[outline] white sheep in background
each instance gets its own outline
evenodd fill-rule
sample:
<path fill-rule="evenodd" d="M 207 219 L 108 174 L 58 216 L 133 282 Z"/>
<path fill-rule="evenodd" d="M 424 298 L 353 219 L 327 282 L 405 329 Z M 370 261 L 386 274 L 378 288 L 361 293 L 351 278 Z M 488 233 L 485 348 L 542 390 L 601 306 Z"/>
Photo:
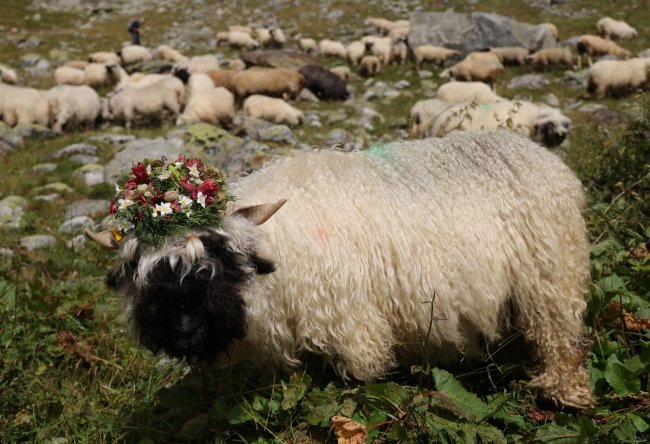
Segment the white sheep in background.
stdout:
<path fill-rule="evenodd" d="M 527 63 L 537 64 L 545 69 L 553 65 L 564 64 L 575 70 L 576 66 L 573 62 L 573 55 L 570 49 L 566 47 L 555 47 L 553 48 L 543 48 L 528 56 L 525 59 Z"/>
<path fill-rule="evenodd" d="M 5 123 L 12 127 L 19 124 L 36 124 L 48 126 L 50 121 L 50 111 L 46 91 L 37 90 L 32 88 L 18 87 L 0 83 L 0 113 Z"/>
<path fill-rule="evenodd" d="M 561 144 L 569 134 L 571 121 L 558 110 L 544 105 L 537 105 L 531 102 L 520 100 L 512 101 L 502 100 L 497 102 L 469 103 L 458 103 L 446 109 L 434 120 L 426 136 L 442 137 L 450 132 L 458 130 L 491 130 L 499 128 L 508 128 L 532 139 L 551 147 Z"/>
<path fill-rule="evenodd" d="M 243 25 L 232 25 L 228 27 L 229 32 L 239 32 L 247 34 L 252 37 L 255 33 L 255 31 L 251 26 Z"/>
<path fill-rule="evenodd" d="M 650 68 L 650 58 L 634 58 L 632 59 L 619 61 L 615 60 L 601 60 L 592 65 L 589 69 L 589 79 L 587 89 L 589 93 L 598 98 L 602 98 L 608 93 L 615 95 L 627 93 L 643 86 L 648 81 L 648 71 Z"/>
<path fill-rule="evenodd" d="M 213 81 L 209 75 L 200 73 L 195 73 L 190 76 L 186 86 L 187 92 L 187 97 L 189 102 L 191 99 L 204 93 L 209 92 L 215 89 L 215 85 Z"/>
<path fill-rule="evenodd" d="M 129 65 L 148 61 L 152 59 L 153 57 L 152 53 L 146 48 L 142 46 L 138 45 L 127 45 L 120 50 L 120 55 L 123 65 Z"/>
<path fill-rule="evenodd" d="M 402 27 L 396 27 L 391 30 L 388 34 L 388 37 L 393 38 L 399 38 L 404 39 L 408 38 L 408 36 L 410 32 L 410 26 L 406 26 Z"/>
<path fill-rule="evenodd" d="M 302 124 L 304 120 L 303 112 L 281 99 L 269 97 L 262 95 L 251 95 L 243 102 L 243 108 L 245 115 L 252 117 L 270 121 L 279 124 L 285 124 L 291 126 L 296 126 Z"/>
<path fill-rule="evenodd" d="M 66 62 L 61 66 L 65 66 L 82 70 L 90 63 L 84 60 L 71 60 Z"/>
<path fill-rule="evenodd" d="M 312 38 L 300 38 L 299 41 L 299 48 L 303 51 L 307 53 L 312 53 L 316 51 L 317 51 L 317 45 L 316 41 Z"/>
<path fill-rule="evenodd" d="M 237 31 L 230 31 L 228 35 L 228 43 L 231 47 L 236 48 L 240 48 L 252 50 L 259 48 L 260 45 L 258 41 L 254 39 L 251 35 L 245 32 Z"/>
<path fill-rule="evenodd" d="M 183 112 L 177 119 L 176 124 L 179 125 L 186 123 L 205 122 L 213 125 L 230 126 L 235 116 L 235 98 L 233 94 L 223 87 L 215 88 L 214 87 L 210 90 L 204 91 L 197 95 L 192 96 Z"/>
<path fill-rule="evenodd" d="M 83 69 L 79 69 L 64 65 L 56 68 L 54 72 L 54 77 L 56 85 L 85 85 L 85 81 L 86 77 Z"/>
<path fill-rule="evenodd" d="M 524 65 L 528 56 L 528 50 L 522 47 L 489 47 L 489 52 L 494 53 L 498 57 L 500 62 L 505 65 Z"/>
<path fill-rule="evenodd" d="M 124 294 L 127 318 L 136 336 L 148 348 L 178 357 L 225 364 L 244 357 L 264 366 L 296 367 L 312 353 L 323 357 L 342 377 L 374 382 L 398 365 L 449 365 L 480 360 L 486 343 L 495 343 L 515 326 L 533 349 L 538 366 L 529 385 L 543 389 L 544 394 L 566 405 L 583 408 L 594 405 L 581 340 L 586 303 L 583 297 L 589 282 L 589 246 L 584 218 L 585 198 L 582 184 L 558 157 L 534 143 L 507 131 L 455 133 L 448 137 L 390 144 L 360 152 L 314 151 L 279 160 L 229 186 L 238 200 L 224 216 L 223 228 L 198 228 L 171 238 L 158 249 L 130 236 L 122 243 L 118 266 L 108 277 L 107 283 Z"/>
<path fill-rule="evenodd" d="M 366 46 L 364 42 L 360 41 L 355 41 L 351 43 L 346 47 L 346 57 L 349 62 L 354 66 L 358 66 L 361 60 L 366 52 Z"/>
<path fill-rule="evenodd" d="M 454 78 L 455 80 L 474 81 L 481 81 L 489 84 L 493 90 L 495 90 L 496 82 L 498 78 L 504 70 L 503 66 L 496 55 L 488 52 L 474 52 L 466 56 L 464 60 L 447 69 L 440 73 L 440 77 L 445 79 Z"/>
<path fill-rule="evenodd" d="M 407 124 L 409 135 L 412 138 L 420 138 L 426 135 L 430 134 L 430 130 L 433 123 L 438 116 L 448 108 L 456 104 L 455 103 L 437 98 L 427 99 L 416 102 L 410 109 Z"/>
<path fill-rule="evenodd" d="M 422 45 L 415 48 L 414 53 L 416 68 L 418 71 L 424 62 L 434 62 L 437 66 L 442 67 L 445 61 L 449 59 L 460 55 L 459 51 L 437 46 L 429 45 Z"/>
<path fill-rule="evenodd" d="M 345 47 L 341 42 L 328 39 L 324 39 L 319 42 L 318 49 L 320 54 L 324 56 L 330 56 L 339 57 L 346 60 L 347 54 Z"/>
<path fill-rule="evenodd" d="M 92 127 L 95 123 L 100 115 L 102 110 L 102 105 L 99 97 L 95 90 L 88 86 L 79 86 L 59 85 L 50 89 L 47 93 L 47 97 L 49 102 L 50 114 L 52 118 L 52 128 L 56 133 L 61 134 L 65 128 L 68 128 L 73 125 L 77 127 Z"/>
<path fill-rule="evenodd" d="M 183 62 L 187 60 L 187 57 L 185 56 L 177 50 L 167 45 L 160 45 L 156 51 L 156 57 L 165 60 L 177 63 Z"/>
<path fill-rule="evenodd" d="M 383 65 L 388 65 L 391 60 L 391 55 L 393 43 L 392 39 L 388 37 L 384 38 L 378 38 L 374 39 L 366 44 L 367 48 L 369 47 L 370 53 L 378 57 Z"/>
<path fill-rule="evenodd" d="M 443 84 L 439 87 L 436 94 L 436 98 L 449 102 L 470 102 L 474 101 L 478 103 L 493 101 L 506 100 L 493 92 L 488 85 L 482 82 L 473 82 L 454 81 Z"/>
<path fill-rule="evenodd" d="M 172 77 L 168 74 L 146 74 L 138 72 L 129 75 L 124 72 L 125 75 L 123 75 L 118 83 L 115 88 L 115 91 L 118 91 L 122 89 L 127 87 L 134 88 L 143 88 L 151 85 L 161 80 Z"/>
<path fill-rule="evenodd" d="M 264 48 L 270 46 L 272 39 L 270 29 L 263 27 L 255 28 L 253 36 L 259 43 L 260 47 Z"/>
<path fill-rule="evenodd" d="M 270 29 L 271 39 L 271 46 L 276 48 L 280 48 L 284 46 L 286 43 L 286 37 L 284 33 L 281 28 L 280 28 L 275 27 Z"/>
<path fill-rule="evenodd" d="M 592 57 L 596 56 L 604 56 L 609 55 L 625 59 L 630 56 L 630 52 L 622 48 L 611 40 L 604 39 L 598 36 L 592 35 L 583 35 L 578 39 L 577 46 L 577 50 L 579 55 L 578 60 L 578 68 L 582 67 L 582 57 L 586 55 L 590 67 L 593 63 Z"/>
<path fill-rule="evenodd" d="M 607 39 L 618 40 L 631 39 L 637 36 L 637 31 L 627 23 L 623 21 L 616 20 L 610 17 L 604 17 L 599 19 L 596 26 L 599 34 Z"/>
<path fill-rule="evenodd" d="M 295 99 L 304 84 L 304 77 L 296 69 L 286 68 L 256 68 L 233 73 L 235 74 L 232 78 L 233 88 L 238 99 L 242 99 L 250 95 L 257 94 Z M 215 81 L 214 73 L 210 73 Z"/>
<path fill-rule="evenodd" d="M 11 84 L 16 84 L 18 79 L 17 75 L 15 70 L 3 64 L 0 64 L 0 82 Z"/>
<path fill-rule="evenodd" d="M 408 46 L 403 38 L 394 38 L 392 42 L 390 58 L 391 63 L 396 63 L 403 64 L 407 62 L 409 51 Z"/>
<path fill-rule="evenodd" d="M 337 67 L 330 68 L 330 71 L 338 76 L 343 80 L 347 82 L 350 80 L 351 75 L 351 71 L 349 67 L 347 66 L 335 66 Z"/>
<path fill-rule="evenodd" d="M 117 84 L 126 73 L 121 66 L 114 64 L 90 63 L 84 68 L 84 84 L 93 87 L 99 87 Z"/>
<path fill-rule="evenodd" d="M 91 53 L 88 57 L 88 62 L 94 63 L 111 64 L 117 64 L 121 63 L 121 58 L 117 53 L 113 52 L 97 52 Z"/>
<path fill-rule="evenodd" d="M 205 55 L 193 56 L 186 60 L 179 63 L 178 66 L 186 67 L 190 73 L 206 73 L 220 69 L 220 64 L 217 56 L 210 54 Z"/>
<path fill-rule="evenodd" d="M 364 77 L 371 76 L 377 74 L 381 71 L 382 65 L 381 59 L 374 55 L 365 55 L 361 60 L 359 67 L 359 74 Z"/>
<path fill-rule="evenodd" d="M 185 86 L 177 77 L 169 76 L 143 88 L 126 87 L 118 91 L 107 101 L 103 114 L 105 119 L 123 119 L 127 128 L 131 128 L 133 121 L 140 117 L 160 119 L 165 111 L 170 111 L 175 120 L 185 102 Z"/>

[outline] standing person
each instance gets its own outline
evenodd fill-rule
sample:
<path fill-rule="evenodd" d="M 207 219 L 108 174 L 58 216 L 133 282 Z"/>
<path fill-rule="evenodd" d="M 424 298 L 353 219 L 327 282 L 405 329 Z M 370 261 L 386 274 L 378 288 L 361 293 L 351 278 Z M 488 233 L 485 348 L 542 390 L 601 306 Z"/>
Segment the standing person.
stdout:
<path fill-rule="evenodd" d="M 141 22 L 138 20 L 134 20 L 129 23 L 127 30 L 131 35 L 132 39 L 132 44 L 136 45 L 140 45 L 140 32 Z"/>

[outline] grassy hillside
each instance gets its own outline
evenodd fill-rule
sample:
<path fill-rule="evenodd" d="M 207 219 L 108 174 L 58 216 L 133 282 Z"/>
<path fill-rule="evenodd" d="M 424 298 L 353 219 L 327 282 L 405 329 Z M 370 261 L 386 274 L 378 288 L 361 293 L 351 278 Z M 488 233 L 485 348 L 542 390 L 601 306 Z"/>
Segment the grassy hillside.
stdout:
<path fill-rule="evenodd" d="M 29 199 L 20 231 L 0 230 L 0 246 L 14 254 L 0 254 L 0 442 L 72 443 L 77 442 L 337 442 L 329 418 L 341 414 L 367 426 L 370 439 L 379 442 L 504 442 L 600 443 L 647 442 L 650 435 L 648 377 L 650 366 L 650 225 L 650 105 L 645 94 L 597 101 L 628 122 L 609 124 L 575 107 L 566 111 L 573 121 L 571 137 L 558 151 L 584 182 L 589 198 L 587 217 L 592 250 L 592 283 L 588 297 L 587 333 L 594 346 L 587 360 L 599 405 L 581 413 L 543 402 L 525 384 L 531 363 L 521 364 L 520 334 L 515 333 L 493 348 L 479 367 L 444 370 L 426 366 L 403 369 L 374 385 L 345 387 L 317 358 L 291 373 L 270 374 L 245 364 L 206 373 L 146 352 L 125 332 L 118 297 L 104 286 L 104 277 L 112 263 L 112 255 L 92 246 L 68 248 L 64 245 L 78 233 L 62 234 L 56 228 L 69 218 L 73 200 L 112 198 L 112 185 L 86 186 L 72 174 L 81 165 L 71 160 L 51 160 L 51 153 L 72 143 L 88 141 L 95 132 L 78 132 L 44 141 L 27 141 L 25 147 L 1 157 L 0 200 L 12 194 Z M 605 15 L 624 19 L 639 30 L 640 37 L 623 45 L 637 52 L 650 47 L 650 1 L 575 0 L 550 9 L 533 6 L 546 1 L 395 1 L 370 3 L 363 1 L 304 2 L 295 0 L 218 2 L 201 1 L 103 2 L 103 10 L 92 9 L 93 1 L 81 1 L 82 8 L 55 7 L 75 2 L 33 2 L 5 0 L 0 1 L 0 62 L 17 67 L 23 54 L 34 53 L 51 60 L 54 50 L 64 50 L 67 58 L 83 58 L 91 51 L 116 49 L 129 37 L 124 28 L 132 18 L 145 17 L 143 42 L 154 47 L 165 42 L 165 35 L 185 34 L 185 54 L 219 51 L 226 59 L 237 54 L 225 48 L 212 49 L 202 29 L 223 30 L 230 24 L 261 23 L 273 16 L 290 36 L 298 33 L 316 38 L 332 36 L 348 41 L 363 34 L 362 20 L 369 14 L 401 19 L 408 10 L 490 11 L 533 23 L 551 21 L 559 27 L 561 39 L 593 31 L 596 18 Z M 323 114 L 323 128 L 307 126 L 294 131 L 299 141 L 319 146 L 332 128 L 347 128 L 369 144 L 406 137 L 403 126 L 411 104 L 435 90 L 437 70 L 431 78 L 419 78 L 411 65 L 387 67 L 371 85 L 355 75 L 351 84 L 362 94 L 378 80 L 390 85 L 405 78 L 409 83 L 395 99 L 379 98 L 372 102 L 385 120 L 375 120 L 373 129 L 359 130 L 357 111 L 329 103 L 299 103 L 302 110 Z M 552 91 L 563 105 L 577 100 L 589 104 L 584 91 L 565 86 L 563 69 L 543 73 L 552 84 L 540 90 L 509 90 L 505 86 L 512 77 L 537 71 L 530 66 L 509 69 L 498 84 L 499 95 L 537 99 Z M 51 234 L 60 241 L 51 249 L 28 251 L 18 241 L 29 234 Z M 49 192 L 40 188 L 59 181 L 71 187 L 49 202 L 34 198 Z M 52 76 L 30 77 L 18 70 L 27 85 L 44 88 L 52 86 Z M 130 132 L 139 138 L 164 135 L 173 128 L 145 127 Z M 116 153 L 111 144 L 94 142 L 102 164 Z M 46 174 L 35 173 L 33 167 L 44 162 L 56 162 L 55 170 Z M 344 111 L 348 117 L 338 124 L 326 124 L 329 113 Z M 36 48 L 23 48 L 18 44 L 31 36 L 42 41 Z M 106 127 L 100 131 L 125 132 L 121 128 Z M 330 67 L 340 62 L 317 59 Z"/>

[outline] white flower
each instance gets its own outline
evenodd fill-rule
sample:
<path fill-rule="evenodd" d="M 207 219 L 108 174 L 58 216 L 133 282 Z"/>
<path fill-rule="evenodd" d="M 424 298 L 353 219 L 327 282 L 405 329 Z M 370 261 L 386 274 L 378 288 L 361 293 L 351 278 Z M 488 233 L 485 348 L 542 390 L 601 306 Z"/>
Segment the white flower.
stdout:
<path fill-rule="evenodd" d="M 115 188 L 116 192 L 115 194 L 116 196 L 122 191 L 117 183 L 115 183 Z"/>
<path fill-rule="evenodd" d="M 192 212 L 191 210 L 187 210 L 185 213 L 188 218 L 191 216 Z"/>
<path fill-rule="evenodd" d="M 192 200 L 186 196 L 182 195 L 181 195 L 178 200 L 178 201 L 182 208 L 184 208 L 189 206 L 192 204 Z"/>
<path fill-rule="evenodd" d="M 152 171 L 152 168 L 150 164 L 149 163 L 146 167 L 146 171 L 148 175 L 151 175 Z"/>
<path fill-rule="evenodd" d="M 135 202 L 133 200 L 129 199 L 119 199 L 118 202 L 119 207 L 117 208 L 120 210 L 128 208 L 130 206 L 135 204 Z"/>
<path fill-rule="evenodd" d="M 197 203 L 199 203 L 204 209 L 206 206 L 206 196 L 201 192 L 200 191 L 197 195 Z"/>
<path fill-rule="evenodd" d="M 192 165 L 189 169 L 189 174 L 194 177 L 198 178 L 200 175 L 200 174 L 196 165 Z"/>
<path fill-rule="evenodd" d="M 152 217 L 156 218 L 157 216 L 157 211 L 154 207 L 154 210 L 152 212 Z"/>
<path fill-rule="evenodd" d="M 155 211 L 159 213 L 160 213 L 161 216 L 165 216 L 173 213 L 173 209 L 171 207 L 171 203 L 166 202 L 164 203 L 155 205 Z"/>
<path fill-rule="evenodd" d="M 174 163 L 176 167 L 180 168 L 184 163 L 184 161 L 177 161 Z"/>
<path fill-rule="evenodd" d="M 134 225 L 130 222 L 124 219 L 116 219 L 116 227 L 119 231 L 126 232 L 134 228 Z"/>
<path fill-rule="evenodd" d="M 163 169 L 163 171 L 156 177 L 161 180 L 165 180 L 170 178 L 170 171 L 167 169 Z"/>

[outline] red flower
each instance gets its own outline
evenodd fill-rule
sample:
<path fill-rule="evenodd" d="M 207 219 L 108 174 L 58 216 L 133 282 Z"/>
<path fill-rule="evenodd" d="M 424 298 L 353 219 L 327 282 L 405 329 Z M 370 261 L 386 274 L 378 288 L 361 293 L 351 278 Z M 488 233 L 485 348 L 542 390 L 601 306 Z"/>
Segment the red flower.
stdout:
<path fill-rule="evenodd" d="M 115 200 L 110 201 L 109 214 L 113 214 L 117 213 L 117 206 Z"/>
<path fill-rule="evenodd" d="M 193 199 L 196 199 L 197 195 L 197 191 L 195 187 L 188 182 L 188 177 L 190 176 L 185 176 L 180 180 L 180 184 L 185 188 L 191 193 Z"/>
<path fill-rule="evenodd" d="M 145 184 L 149 183 L 150 179 L 145 167 L 142 163 L 138 163 L 135 167 L 132 168 L 132 174 L 136 177 L 131 180 L 134 180 L 136 184 Z"/>
<path fill-rule="evenodd" d="M 212 178 L 206 180 L 199 186 L 198 191 L 203 193 L 203 195 L 208 196 L 213 196 L 215 192 L 219 191 L 219 186 L 218 184 L 214 182 Z"/>

